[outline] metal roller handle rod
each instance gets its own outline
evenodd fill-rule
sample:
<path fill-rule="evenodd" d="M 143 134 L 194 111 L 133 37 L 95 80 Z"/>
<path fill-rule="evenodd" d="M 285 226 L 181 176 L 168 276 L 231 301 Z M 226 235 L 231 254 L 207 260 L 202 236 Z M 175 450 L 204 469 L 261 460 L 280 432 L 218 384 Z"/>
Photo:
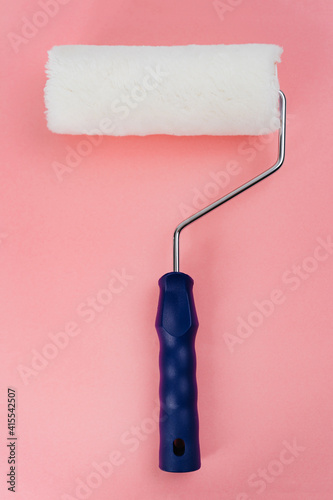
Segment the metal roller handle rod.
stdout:
<path fill-rule="evenodd" d="M 174 272 L 179 272 L 179 242 L 180 232 L 187 226 L 201 217 L 205 215 L 226 202 L 254 185 L 267 177 L 280 168 L 284 161 L 285 155 L 286 116 L 286 98 L 283 92 L 280 89 L 279 93 L 280 123 L 278 145 L 278 158 L 275 164 L 267 170 L 252 179 L 223 197 L 219 199 L 180 223 L 175 230 L 173 240 L 173 268 Z"/>

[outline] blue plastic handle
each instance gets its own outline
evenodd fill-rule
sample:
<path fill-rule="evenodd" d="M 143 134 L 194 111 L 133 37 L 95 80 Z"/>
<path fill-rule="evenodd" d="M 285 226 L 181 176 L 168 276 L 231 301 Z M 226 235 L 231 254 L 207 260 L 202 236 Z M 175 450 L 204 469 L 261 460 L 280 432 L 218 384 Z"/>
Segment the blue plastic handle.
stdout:
<path fill-rule="evenodd" d="M 159 465 L 162 470 L 172 472 L 187 472 L 194 471 L 200 468 L 199 428 L 197 404 L 196 362 L 195 345 L 195 338 L 198 327 L 198 323 L 193 296 L 193 279 L 184 273 L 172 272 L 161 277 L 159 281 L 160 293 L 156 322 L 156 328 L 160 343 L 160 354 L 159 358 L 160 374 L 160 442 Z"/>

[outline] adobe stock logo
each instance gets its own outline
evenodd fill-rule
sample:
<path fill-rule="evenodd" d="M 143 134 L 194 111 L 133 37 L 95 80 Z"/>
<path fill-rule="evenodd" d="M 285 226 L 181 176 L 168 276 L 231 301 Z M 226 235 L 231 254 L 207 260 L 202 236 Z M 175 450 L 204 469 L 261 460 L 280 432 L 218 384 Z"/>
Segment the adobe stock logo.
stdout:
<path fill-rule="evenodd" d="M 263 128 L 261 131 L 261 135 L 253 136 L 249 136 L 240 142 L 237 149 L 239 155 L 244 156 L 247 162 L 253 162 L 257 156 L 257 154 L 261 152 L 270 144 L 276 140 L 274 132 L 279 126 L 279 120 L 277 117 L 273 117 L 268 128 Z M 288 128 L 291 122 L 295 119 L 295 115 L 289 114 L 289 112 L 286 118 L 286 124 Z"/>
<path fill-rule="evenodd" d="M 129 282 L 135 278 L 130 275 L 123 269 L 119 272 L 113 269 L 108 283 L 94 294 L 90 294 L 86 299 L 78 304 L 72 321 L 67 322 L 60 331 L 48 333 L 48 340 L 38 349 L 32 349 L 30 361 L 28 364 L 21 364 L 17 365 L 17 370 L 24 385 L 27 385 L 49 366 L 59 355 L 63 351 L 72 343 L 72 339 L 81 335 L 84 330 L 84 323 L 92 323 L 114 301 L 116 296 L 124 292 L 127 289 Z"/>
<path fill-rule="evenodd" d="M 145 418 L 137 425 L 133 425 L 119 436 L 119 444 L 101 460 L 94 460 L 91 464 L 90 470 L 87 475 L 76 477 L 71 494 L 65 493 L 61 496 L 61 500 L 88 500 L 101 485 L 107 480 L 117 473 L 117 469 L 125 464 L 133 453 L 137 452 L 143 442 L 147 442 L 152 435 L 157 433 L 159 422 L 164 421 L 168 418 L 169 414 L 164 408 L 160 412 L 160 404 L 156 400 L 156 405 L 153 409 L 151 415 Z"/>
<path fill-rule="evenodd" d="M 38 34 L 40 30 L 44 28 L 48 24 L 50 19 L 55 17 L 58 13 L 61 5 L 65 5 L 69 3 L 70 0 L 39 0 L 38 5 L 40 6 L 40 10 L 38 10 L 32 15 L 30 19 L 25 16 L 21 17 L 22 23 L 20 34 L 13 32 L 8 32 L 7 37 L 13 50 L 17 54 L 21 45 L 25 45 Z"/>
<path fill-rule="evenodd" d="M 307 449 L 298 443 L 295 437 L 291 443 L 286 440 L 282 442 L 283 447 L 277 456 L 268 463 L 266 467 L 258 468 L 256 472 L 252 473 L 248 478 L 247 482 L 249 487 L 254 489 L 256 494 L 262 494 L 267 488 L 271 484 L 280 476 L 284 473 L 285 469 L 295 462 L 295 460 Z M 245 491 L 237 495 L 235 500 L 251 500 L 251 498 Z"/>
<path fill-rule="evenodd" d="M 96 128 L 85 131 L 87 138 L 82 139 L 77 143 L 75 147 L 66 146 L 66 154 L 63 161 L 52 161 L 51 166 L 59 182 L 63 181 L 64 177 L 74 171 L 82 162 L 87 157 L 91 155 L 96 148 L 100 146 L 105 135 L 119 135 L 119 129 L 123 121 L 130 116 L 131 112 L 141 105 L 147 98 L 148 95 L 160 86 L 163 81 L 170 73 L 164 71 L 158 63 L 155 67 L 147 66 L 142 80 L 126 91 L 124 90 L 118 97 L 113 99 L 110 106 L 112 112 L 110 117 L 106 116 L 101 119 Z"/>
<path fill-rule="evenodd" d="M 213 6 L 218 16 L 221 21 L 224 21 L 225 19 L 226 14 L 233 12 L 239 6 L 243 3 L 243 0 L 214 0 L 213 2 Z"/>
<path fill-rule="evenodd" d="M 221 196 L 220 192 L 226 188 L 232 180 L 232 178 L 237 176 L 242 172 L 242 168 L 237 161 L 231 160 L 226 165 L 224 170 L 220 170 L 216 172 L 210 170 L 209 175 L 210 179 L 201 190 L 194 188 L 192 190 L 194 194 L 190 206 L 189 204 L 181 203 L 179 207 L 182 217 L 187 218 L 197 211 L 207 206 L 215 200 L 216 200 Z"/>
<path fill-rule="evenodd" d="M 266 297 L 259 300 L 254 300 L 253 303 L 254 308 L 248 313 L 237 316 L 236 320 L 237 322 L 234 332 L 226 332 L 222 335 L 226 345 L 232 354 L 235 350 L 236 346 L 244 343 L 246 339 L 252 336 L 255 331 L 262 326 L 267 319 L 283 304 L 285 303 L 290 293 L 299 289 L 324 263 L 333 253 L 333 241 L 330 235 L 325 238 L 316 237 L 317 244 L 311 255 L 306 256 L 302 261 L 295 264 L 281 274 L 281 286 L 273 289 Z"/>

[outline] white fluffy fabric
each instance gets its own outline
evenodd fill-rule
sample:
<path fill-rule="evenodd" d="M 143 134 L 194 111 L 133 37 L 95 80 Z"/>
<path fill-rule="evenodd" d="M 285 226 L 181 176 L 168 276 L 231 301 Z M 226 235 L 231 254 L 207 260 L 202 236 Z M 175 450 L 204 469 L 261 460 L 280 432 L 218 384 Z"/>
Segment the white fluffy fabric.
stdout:
<path fill-rule="evenodd" d="M 68 134 L 111 135 L 121 136 L 128 135 L 170 134 L 175 135 L 256 135 L 275 131 L 279 126 L 278 95 L 279 86 L 276 67 L 283 49 L 278 46 L 264 44 L 236 45 L 140 46 L 88 46 L 80 45 L 56 46 L 50 50 L 46 70 L 48 78 L 45 89 L 45 98 L 48 127 L 52 132 Z"/>

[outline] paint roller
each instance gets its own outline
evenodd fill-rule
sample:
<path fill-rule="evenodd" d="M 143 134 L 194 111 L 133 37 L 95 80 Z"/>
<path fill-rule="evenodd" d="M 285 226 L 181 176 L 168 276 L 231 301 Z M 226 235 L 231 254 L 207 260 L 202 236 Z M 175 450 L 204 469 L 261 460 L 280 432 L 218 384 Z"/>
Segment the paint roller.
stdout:
<path fill-rule="evenodd" d="M 160 368 L 160 438 L 159 465 L 162 470 L 172 472 L 190 472 L 201 468 L 197 397 L 195 338 L 199 326 L 193 297 L 193 279 L 179 269 L 179 236 L 185 227 L 276 171 L 284 162 L 286 103 L 285 97 L 279 86 L 276 68 L 282 52 L 279 46 L 267 44 L 246 44 L 241 45 L 133 46 L 90 46 L 78 45 L 56 46 L 49 51 L 46 71 L 48 76 L 45 91 L 47 125 L 52 132 L 64 134 L 109 135 L 114 136 L 164 134 L 179 135 L 262 135 L 278 131 L 278 153 L 276 163 L 265 171 L 180 223 L 173 234 L 173 270 L 159 279 L 160 293 L 156 321 L 156 327 L 160 344 L 159 364 Z"/>

